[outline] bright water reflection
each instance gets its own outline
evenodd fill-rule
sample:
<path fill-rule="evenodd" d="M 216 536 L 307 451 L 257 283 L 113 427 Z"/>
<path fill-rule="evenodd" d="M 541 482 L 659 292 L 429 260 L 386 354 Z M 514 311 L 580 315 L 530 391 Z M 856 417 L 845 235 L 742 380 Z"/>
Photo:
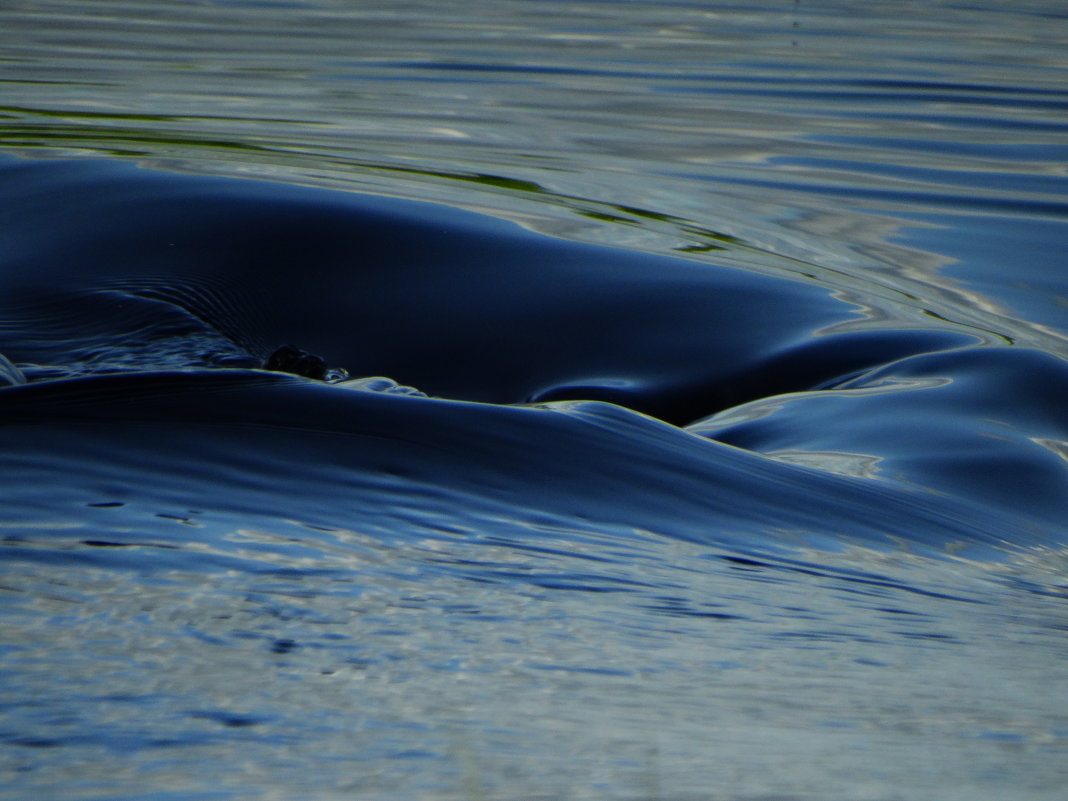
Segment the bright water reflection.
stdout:
<path fill-rule="evenodd" d="M 742 798 L 849 797 L 896 798 L 892 786 L 938 798 L 1056 797 L 1066 728 L 1063 715 L 1034 689 L 1063 683 L 1063 619 L 1050 619 L 1050 604 L 984 567 L 968 570 L 857 551 L 832 562 L 779 563 L 718 558 L 689 546 L 650 540 L 630 544 L 614 564 L 578 563 L 566 531 L 548 536 L 534 563 L 500 549 L 413 542 L 396 550 L 344 531 L 337 541 L 352 556 L 344 573 L 333 559 L 319 572 L 303 559 L 261 577 L 229 573 L 213 580 L 177 571 L 152 577 L 84 567 L 69 569 L 58 584 L 15 569 L 5 581 L 25 599 L 23 643 L 5 657 L 16 678 L 8 692 L 28 700 L 10 709 L 23 731 L 9 739 L 8 767 L 20 772 L 23 798 L 62 792 L 69 797 L 125 797 L 133 786 L 166 788 L 177 797 L 246 797 L 267 778 L 287 798 L 703 798 L 712 784 Z M 235 541 L 293 543 L 302 536 L 292 530 L 233 532 Z M 894 584 L 896 574 L 933 591 Z M 43 700 L 64 697 L 63 712 Z M 43 621 L 56 636 L 38 639 Z"/>

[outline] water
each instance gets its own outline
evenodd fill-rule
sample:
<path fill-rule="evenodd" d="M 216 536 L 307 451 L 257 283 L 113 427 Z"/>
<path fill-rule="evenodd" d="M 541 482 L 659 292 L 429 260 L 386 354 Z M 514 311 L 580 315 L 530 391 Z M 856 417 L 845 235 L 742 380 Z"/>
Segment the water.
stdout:
<path fill-rule="evenodd" d="M 9 799 L 1054 799 L 1068 781 L 1067 644 L 1068 280 L 1065 276 L 1068 18 L 1059 3 L 784 3 L 508 2 L 356 4 L 323 2 L 39 2 L 0 6 L 0 482 L 0 639 L 6 683 L 0 699 L 0 787 Z M 285 343 L 321 357 L 332 370 L 326 382 L 259 369 Z"/>

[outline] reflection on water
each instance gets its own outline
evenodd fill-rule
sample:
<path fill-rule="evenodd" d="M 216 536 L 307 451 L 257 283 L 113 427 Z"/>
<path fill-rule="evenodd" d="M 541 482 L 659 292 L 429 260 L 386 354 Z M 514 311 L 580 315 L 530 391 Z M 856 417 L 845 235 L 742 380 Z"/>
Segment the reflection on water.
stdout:
<path fill-rule="evenodd" d="M 625 247 L 705 256 L 759 270 L 818 275 L 822 281 L 914 306 L 915 315 L 934 315 L 1042 347 L 1064 348 L 1059 305 L 1049 299 L 1068 295 L 1050 274 L 1059 256 L 1065 212 L 1063 183 L 1065 29 L 1058 3 L 984 4 L 981 11 L 868 2 L 861 18 L 850 3 L 771 3 L 743 8 L 661 3 L 581 4 L 520 1 L 465 5 L 463 15 L 429 2 L 403 7 L 325 2 L 244 4 L 64 3 L 3 10 L 4 104 L 0 138 L 10 148 L 141 157 L 173 168 L 248 174 L 441 200 L 510 216 L 540 230 Z M 961 236 L 931 236 L 947 229 Z"/>
<path fill-rule="evenodd" d="M 731 799 L 1053 799 L 1068 781 L 1065 635 L 1068 280 L 1065 276 L 1068 14 L 1059 2 L 936 4 L 778 0 L 754 4 L 536 1 L 408 3 L 44 0 L 0 6 L 0 148 L 20 158 L 0 161 L 0 641 L 7 675 L 0 699 L 0 786 L 6 798 Z M 283 343 L 302 347 L 371 380 L 327 385 L 248 370 Z M 455 212 L 459 207 L 516 222 L 528 231 Z M 202 181 L 202 174 L 267 179 L 275 183 Z M 296 189 L 297 185 L 368 192 L 370 197 Z"/>
<path fill-rule="evenodd" d="M 1052 657 L 1063 650 L 1063 631 L 1048 627 L 1049 606 L 988 574 L 855 552 L 841 561 L 847 568 L 708 559 L 690 546 L 634 542 L 614 565 L 595 562 L 574 576 L 583 549 L 563 532 L 548 538 L 539 560 L 543 586 L 510 578 L 511 570 L 531 563 L 503 549 L 410 543 L 401 553 L 353 532 L 337 534 L 350 569 L 315 572 L 309 565 L 256 577 L 233 575 L 210 582 L 177 571 L 148 580 L 113 570 L 71 568 L 57 587 L 16 569 L 5 579 L 33 604 L 20 617 L 26 639 L 4 659 L 16 678 L 9 695 L 39 701 L 14 710 L 23 730 L 9 736 L 7 761 L 24 798 L 63 788 L 72 797 L 122 797 L 133 788 L 160 787 L 181 798 L 210 789 L 220 797 L 253 797 L 265 785 L 318 798 L 702 798 L 713 785 L 744 797 L 887 797 L 890 785 L 940 797 L 1057 797 L 1065 719 L 1035 687 L 1053 687 L 1064 677 Z M 923 581 L 940 592 L 934 596 L 855 574 L 858 569 Z M 302 537 L 291 530 L 233 532 L 245 544 Z M 46 619 L 54 635 L 43 642 L 36 634 Z M 551 553 L 552 547 L 577 548 L 577 556 Z M 40 702 L 63 697 L 63 708 Z"/>

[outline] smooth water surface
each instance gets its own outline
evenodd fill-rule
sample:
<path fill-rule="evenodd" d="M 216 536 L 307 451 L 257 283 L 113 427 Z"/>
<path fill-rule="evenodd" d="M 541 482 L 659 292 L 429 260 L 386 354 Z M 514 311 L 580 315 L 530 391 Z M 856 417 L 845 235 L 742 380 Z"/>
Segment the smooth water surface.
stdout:
<path fill-rule="evenodd" d="M 71 2 L 0 5 L 0 654 L 0 786 L 5 798 L 122 799 L 1057 799 L 1068 781 L 1068 312 L 1066 167 L 1068 144 L 1068 15 L 1058 2 L 573 3 Z M 323 359 L 325 381 L 264 369 L 283 344 Z"/>

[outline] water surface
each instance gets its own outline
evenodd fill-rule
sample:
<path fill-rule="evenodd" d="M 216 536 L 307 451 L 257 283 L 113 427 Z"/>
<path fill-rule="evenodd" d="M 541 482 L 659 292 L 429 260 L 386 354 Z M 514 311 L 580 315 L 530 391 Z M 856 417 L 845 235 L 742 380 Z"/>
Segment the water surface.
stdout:
<path fill-rule="evenodd" d="M 136 799 L 913 799 L 1057 799 L 1068 777 L 1066 675 L 1068 384 L 1065 172 L 1068 20 L 1059 3 L 812 3 L 504 3 L 321 3 L 40 2 L 0 8 L 0 482 L 0 633 L 6 677 L 0 720 L 0 784 L 7 798 Z M 327 381 L 262 369 L 285 343 L 323 358 Z"/>

